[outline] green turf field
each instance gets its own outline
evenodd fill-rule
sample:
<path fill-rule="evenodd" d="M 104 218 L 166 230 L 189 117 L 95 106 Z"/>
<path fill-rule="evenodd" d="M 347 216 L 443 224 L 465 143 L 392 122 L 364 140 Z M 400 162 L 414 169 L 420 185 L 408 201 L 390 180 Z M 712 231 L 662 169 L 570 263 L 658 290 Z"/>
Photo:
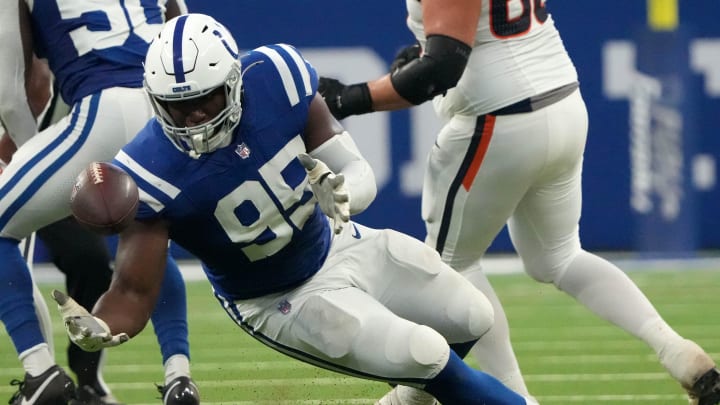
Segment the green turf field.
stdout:
<path fill-rule="evenodd" d="M 650 349 L 624 333 L 598 319 L 552 286 L 538 284 L 523 274 L 491 277 L 510 317 L 514 345 L 530 389 L 543 405 L 580 404 L 686 404 L 682 391 L 660 366 Z M 207 282 L 189 282 L 188 287 L 189 316 L 194 377 L 200 388 L 204 404 L 371 404 L 387 390 L 385 384 L 355 379 L 317 369 L 279 355 L 247 336 L 229 320 L 211 295 Z M 629 274 L 653 301 L 658 309 L 679 332 L 697 341 L 716 358 L 720 360 L 720 322 L 717 317 L 720 306 L 720 271 L 684 271 L 674 272 L 634 272 Z M 129 404 L 161 404 L 153 383 L 163 382 L 159 353 L 152 331 L 148 329 L 130 343 L 107 351 L 106 379 L 118 397 Z M 3 328 L 0 339 L 0 382 L 22 377 L 22 370 Z M 60 363 L 65 365 L 65 337 L 54 304 L 50 312 L 56 318 L 55 333 Z M 10 397 L 15 388 L 4 384 L 0 389 L 0 397 Z M 55 285 L 42 284 L 46 296 Z"/>

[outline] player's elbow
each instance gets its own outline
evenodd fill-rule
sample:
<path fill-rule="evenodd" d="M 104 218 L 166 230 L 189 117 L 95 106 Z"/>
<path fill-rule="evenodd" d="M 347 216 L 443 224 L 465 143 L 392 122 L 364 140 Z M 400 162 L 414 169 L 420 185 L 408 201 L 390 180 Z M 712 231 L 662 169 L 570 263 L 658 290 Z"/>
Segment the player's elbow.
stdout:
<path fill-rule="evenodd" d="M 94 314 L 107 322 L 114 334 L 126 332 L 131 338 L 141 333 L 149 321 L 154 310 L 158 299 L 160 286 L 153 286 L 146 288 L 138 288 L 137 284 L 128 283 L 120 278 L 115 278 L 109 289 L 101 298 L 95 306 Z"/>
<path fill-rule="evenodd" d="M 464 71 L 468 61 L 471 50 L 470 46 L 456 39 L 442 35 L 429 35 L 427 41 L 423 56 L 411 62 L 391 74 L 391 81 L 398 94 L 408 101 L 417 105 L 429 100 L 438 95 L 444 94 L 450 89 L 456 86 Z"/>
<path fill-rule="evenodd" d="M 355 215 L 365 210 L 372 202 L 377 194 L 377 187 L 374 174 L 370 165 L 365 159 L 358 159 L 347 164 L 342 172 L 345 177 L 350 193 L 350 214 Z"/>

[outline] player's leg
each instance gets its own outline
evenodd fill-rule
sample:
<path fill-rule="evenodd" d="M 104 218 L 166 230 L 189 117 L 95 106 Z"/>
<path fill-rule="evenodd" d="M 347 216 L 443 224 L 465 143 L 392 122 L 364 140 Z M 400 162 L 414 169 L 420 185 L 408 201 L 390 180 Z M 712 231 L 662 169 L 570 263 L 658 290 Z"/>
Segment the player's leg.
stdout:
<path fill-rule="evenodd" d="M 33 307 L 32 284 L 28 268 L 18 248 L 18 242 L 39 228 L 70 215 L 68 200 L 70 191 L 76 175 L 92 160 L 110 160 L 127 139 L 122 136 L 108 136 L 120 129 L 128 129 L 124 114 L 134 105 L 146 105 L 146 96 L 140 88 L 129 96 L 128 106 L 120 106 L 120 98 L 113 94 L 95 94 L 87 97 L 77 103 L 70 114 L 52 126 L 34 136 L 19 148 L 0 178 L 0 275 L 5 282 L 0 283 L 0 318 L 5 325 L 26 371 L 25 384 L 16 400 L 20 401 L 33 395 L 33 390 L 42 389 L 42 395 L 63 396 L 68 388 L 73 388 L 70 379 L 60 370 L 55 368 L 55 363 L 42 336 Z M 55 387 L 54 383 L 48 385 L 42 384 L 50 379 L 62 382 L 62 389 L 51 392 L 50 387 Z M 146 114 L 150 116 L 152 111 L 148 108 Z M 143 113 L 136 110 L 135 115 Z"/>
<path fill-rule="evenodd" d="M 495 323 L 473 348 L 472 353 L 484 371 L 499 379 L 517 392 L 529 395 L 511 344 L 507 318 L 499 300 L 481 268 L 481 258 L 509 217 L 518 201 L 522 198 L 543 160 L 537 151 L 544 149 L 546 141 L 528 121 L 520 121 L 510 116 L 493 117 L 489 116 L 473 117 L 455 116 L 443 127 L 430 153 L 426 170 L 422 201 L 422 211 L 428 233 L 425 242 L 440 252 L 444 261 L 460 272 L 489 298 L 495 312 Z"/>
<path fill-rule="evenodd" d="M 35 282 L 33 276 L 33 298 L 35 306 L 35 310 L 40 326 L 41 330 L 52 356 L 54 357 L 54 342 L 52 322 L 47 304 L 42 293 Z M 36 236 L 34 232 L 20 242 L 20 249 L 29 269 L 31 272 L 31 278 L 34 262 L 34 256 Z"/>
<path fill-rule="evenodd" d="M 276 294 L 256 299 L 235 302 L 221 301 L 228 314 L 242 327 L 262 342 L 290 356 L 321 367 L 357 377 L 397 383 L 423 388 L 443 402 L 450 404 L 525 404 L 524 399 L 487 374 L 469 368 L 450 348 L 444 337 L 434 330 L 399 317 L 367 293 L 352 285 L 352 269 L 340 269 L 341 265 L 328 263 L 327 272 L 318 275 L 298 288 L 285 294 Z M 466 319 L 464 329 L 472 328 L 466 323 L 476 321 L 480 329 L 487 329 L 484 316 L 470 320 Z M 416 293 L 410 305 L 423 303 L 425 296 Z M 472 334 L 458 333 L 457 337 L 468 339 L 476 338 Z M 416 274 L 420 278 L 433 277 L 428 272 Z M 468 285 L 468 290 L 482 296 Z M 371 251 L 364 250 L 366 254 L 373 256 Z M 382 273 L 382 266 L 376 272 Z"/>
<path fill-rule="evenodd" d="M 10 400 L 9 404 L 20 404 L 37 394 L 40 400 L 47 401 L 62 400 L 67 401 L 74 396 L 74 384 L 68 375 L 57 365 L 43 335 L 35 310 L 33 295 L 33 283 L 26 263 L 20 252 L 17 239 L 2 237 L 0 241 L 0 275 L 4 281 L 0 285 L 0 317 L 15 347 L 25 372 L 23 381 L 15 380 L 11 383 L 20 387 Z"/>
<path fill-rule="evenodd" d="M 158 387 L 163 399 L 163 403 L 167 405 L 196 405 L 200 403 L 199 391 L 190 374 L 190 364 L 187 315 L 187 308 L 185 284 L 179 268 L 172 256 L 168 256 L 165 274 L 159 298 L 151 318 L 157 339 L 160 346 L 165 370 L 164 384 Z"/>
<path fill-rule="evenodd" d="M 54 339 L 53 335 L 52 322 L 46 300 L 35 282 L 33 277 L 33 298 L 35 306 L 36 314 L 40 323 L 41 330 L 50 351 L 51 356 L 55 356 L 54 349 Z"/>
<path fill-rule="evenodd" d="M 65 273 L 68 293 L 86 308 L 92 308 L 97 300 L 107 289 L 111 280 L 110 256 L 103 238 L 87 230 L 70 217 L 40 229 L 38 234 L 49 249 L 56 266 Z M 187 397 L 194 397 L 198 401 L 197 388 L 190 378 L 189 361 L 189 349 L 184 282 L 175 261 L 170 258 L 161 296 L 155 311 L 152 316 L 153 323 L 161 350 L 165 367 L 165 382 L 164 403 L 190 403 Z M 102 377 L 102 352 L 85 352 L 71 344 L 68 348 L 68 359 L 70 367 L 78 377 L 78 396 L 87 399 L 93 396 L 98 396 L 97 401 L 108 403 L 116 402 Z"/>
<path fill-rule="evenodd" d="M 400 270 L 389 275 L 376 273 L 376 279 L 367 280 L 366 285 L 378 286 L 394 293 L 380 292 L 380 296 L 386 297 L 385 305 L 394 313 L 408 320 L 431 327 L 445 337 L 461 359 L 478 340 L 470 336 L 486 335 L 489 331 L 482 332 L 480 328 L 487 328 L 492 322 L 493 309 L 490 303 L 482 294 L 478 294 L 473 285 L 443 262 L 432 248 L 404 235 L 387 231 L 388 250 L 393 266 Z M 381 405 L 403 404 L 412 405 L 438 404 L 433 397 L 422 391 L 406 386 L 398 385 L 381 398 L 376 404 Z M 419 292 L 423 298 L 422 304 L 418 304 L 415 297 Z"/>
<path fill-rule="evenodd" d="M 581 209 L 581 182 L 583 135 L 587 129 L 587 116 L 579 93 L 575 93 L 567 99 L 547 108 L 549 128 L 561 152 L 553 170 L 546 171 L 547 176 L 532 189 L 519 205 L 509 224 L 510 232 L 514 244 L 522 258 L 527 272 L 538 281 L 552 283 L 576 299 L 596 314 L 641 339 L 654 349 L 672 376 L 688 390 L 705 373 L 714 368 L 714 363 L 706 353 L 695 344 L 679 336 L 662 318 L 647 298 L 625 273 L 609 262 L 582 249 L 579 241 L 578 226 Z M 719 385 L 717 377 L 711 376 L 711 384 Z"/>
<path fill-rule="evenodd" d="M 75 221 L 71 216 L 39 229 L 36 233 L 47 249 L 54 264 L 66 277 L 65 284 L 69 295 L 85 308 L 92 308 L 100 297 L 108 288 L 112 277 L 111 258 L 103 237 L 88 230 Z M 95 403 L 116 403 L 117 401 L 112 395 L 102 376 L 103 351 L 95 352 L 86 352 L 69 342 L 67 349 L 68 366 L 76 374 L 78 389 L 78 396 L 83 398 L 87 403 L 92 397 Z"/>
<path fill-rule="evenodd" d="M 25 380 L 30 381 L 45 375 L 61 375 L 53 371 L 55 362 L 42 336 L 33 305 L 32 283 L 28 267 L 18 248 L 18 241 L 26 237 L 39 228 L 55 220 L 70 215 L 67 200 L 68 190 L 75 175 L 81 168 L 67 170 L 64 166 L 67 160 L 72 158 L 78 140 L 72 136 L 79 135 L 88 122 L 90 117 L 96 114 L 91 112 L 90 103 L 86 102 L 79 106 L 74 121 L 68 120 L 34 136 L 15 153 L 11 162 L 0 177 L 0 255 L 0 274 L 5 282 L 0 285 L 0 316 L 15 346 L 26 372 Z M 33 393 L 21 392 L 21 396 L 29 397 Z M 59 390 L 52 396 L 63 396 Z"/>

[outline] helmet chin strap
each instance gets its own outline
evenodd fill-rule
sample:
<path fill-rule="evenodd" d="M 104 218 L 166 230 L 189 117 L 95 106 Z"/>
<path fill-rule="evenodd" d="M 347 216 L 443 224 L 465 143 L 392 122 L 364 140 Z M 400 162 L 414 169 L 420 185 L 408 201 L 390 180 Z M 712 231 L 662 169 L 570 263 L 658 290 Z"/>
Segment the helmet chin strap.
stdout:
<path fill-rule="evenodd" d="M 208 142 L 205 134 L 197 134 L 191 136 L 191 140 L 192 148 L 190 151 L 190 156 L 196 159 L 203 153 L 207 153 L 209 148 L 208 147 Z M 196 152 L 196 150 L 200 150 L 202 152 Z"/>
<path fill-rule="evenodd" d="M 231 137 L 227 136 L 223 138 L 222 142 L 217 143 L 217 142 L 214 138 L 218 136 L 217 131 L 210 139 L 204 134 L 198 134 L 190 136 L 191 146 L 192 146 L 188 153 L 191 157 L 195 159 L 199 158 L 201 154 L 213 152 L 218 149 L 228 146 L 231 142 Z M 212 143 L 214 140 L 217 144 L 213 146 Z M 202 152 L 197 152 L 198 149 Z"/>

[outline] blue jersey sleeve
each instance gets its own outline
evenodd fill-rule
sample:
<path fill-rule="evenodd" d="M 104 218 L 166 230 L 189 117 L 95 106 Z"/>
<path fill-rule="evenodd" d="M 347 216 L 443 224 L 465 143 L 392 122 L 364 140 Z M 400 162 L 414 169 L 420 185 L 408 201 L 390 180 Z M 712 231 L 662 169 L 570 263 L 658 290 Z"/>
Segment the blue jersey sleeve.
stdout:
<path fill-rule="evenodd" d="M 168 170 L 169 167 L 184 167 L 178 160 L 187 158 L 184 154 L 167 145 L 171 142 L 165 137 L 160 126 L 154 118 L 138 134 L 135 138 L 118 152 L 112 163 L 124 169 L 135 181 L 138 187 L 140 196 L 140 202 L 136 216 L 137 219 L 148 219 L 161 216 L 166 206 L 176 198 L 180 192 L 179 186 L 175 184 L 176 179 L 161 175 L 156 173 L 173 173 L 178 171 Z"/>
<path fill-rule="evenodd" d="M 287 44 L 274 44 L 257 48 L 253 51 L 263 54 L 272 64 L 287 95 L 290 105 L 293 106 L 299 103 L 309 103 L 317 92 L 318 82 L 318 76 L 315 69 L 301 54 L 295 47 Z"/>
<path fill-rule="evenodd" d="M 243 66 L 244 106 L 243 119 L 256 130 L 272 125 L 279 120 L 292 121 L 303 128 L 307 118 L 309 106 L 317 92 L 318 82 L 318 74 L 314 67 L 307 61 L 303 57 L 297 49 L 290 45 L 284 44 L 275 44 L 259 47 L 249 52 L 240 60 Z"/>

